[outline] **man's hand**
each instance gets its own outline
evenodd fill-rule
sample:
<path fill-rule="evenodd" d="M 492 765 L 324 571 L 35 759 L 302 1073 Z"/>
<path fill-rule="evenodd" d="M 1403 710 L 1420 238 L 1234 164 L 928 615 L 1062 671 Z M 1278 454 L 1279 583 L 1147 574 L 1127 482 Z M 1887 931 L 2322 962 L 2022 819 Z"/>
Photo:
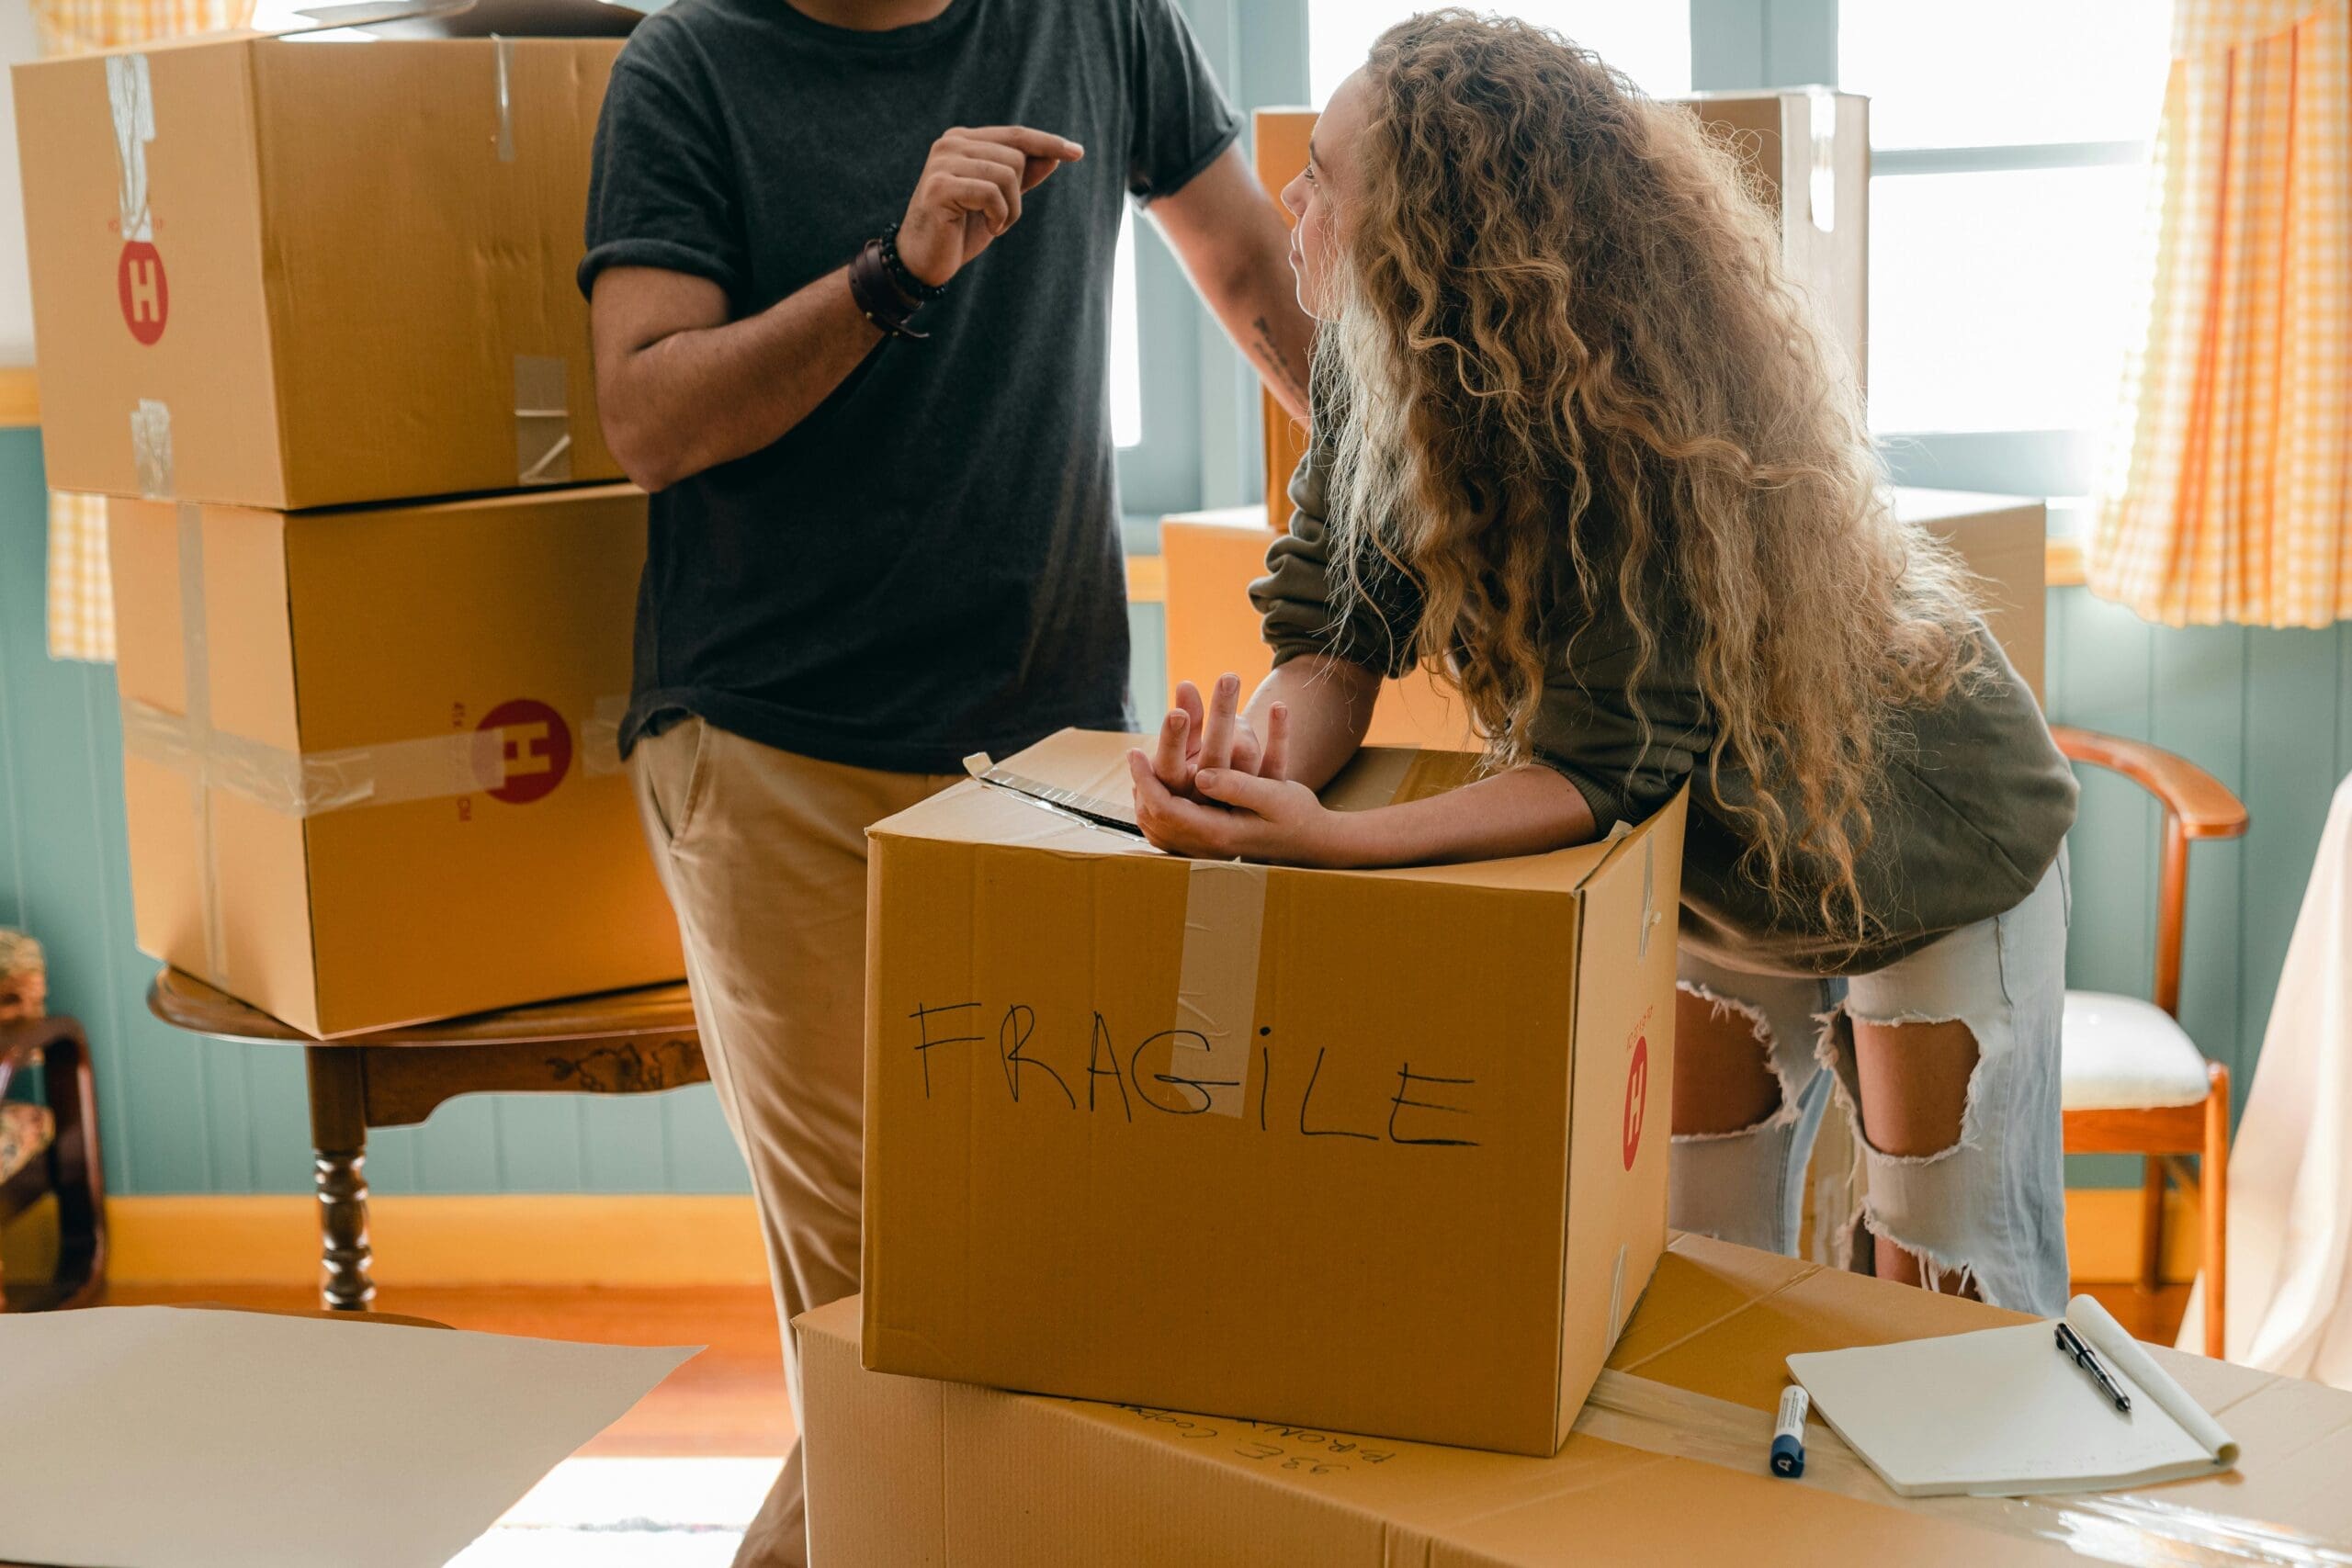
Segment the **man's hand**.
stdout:
<path fill-rule="evenodd" d="M 944 284 L 1021 218 L 1023 197 L 1061 164 L 1084 158 L 1081 145 L 1056 134 L 1018 126 L 949 129 L 933 145 L 896 238 L 899 258 L 917 277 L 935 288 Z"/>
<path fill-rule="evenodd" d="M 1228 770 L 1278 781 L 1287 776 L 1289 715 L 1286 705 L 1275 703 L 1266 714 L 1266 733 L 1262 739 L 1238 708 L 1239 679 L 1229 671 L 1216 682 L 1205 712 L 1199 690 L 1189 681 L 1179 683 L 1176 706 L 1164 718 L 1150 766 L 1163 786 L 1175 795 L 1204 800 L 1194 786 L 1201 769 Z"/>

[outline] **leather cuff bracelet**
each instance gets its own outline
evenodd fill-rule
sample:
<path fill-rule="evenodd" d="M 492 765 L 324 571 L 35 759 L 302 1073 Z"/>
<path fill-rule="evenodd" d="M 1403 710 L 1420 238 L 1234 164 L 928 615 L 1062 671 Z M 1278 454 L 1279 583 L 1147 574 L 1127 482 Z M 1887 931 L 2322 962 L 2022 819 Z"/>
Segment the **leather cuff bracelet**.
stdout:
<path fill-rule="evenodd" d="M 865 319 L 887 335 L 917 340 L 925 339 L 929 334 L 911 330 L 907 323 L 921 304 L 900 291 L 892 277 L 883 255 L 883 242 L 878 238 L 868 241 L 850 262 L 847 278 L 853 299 Z"/>

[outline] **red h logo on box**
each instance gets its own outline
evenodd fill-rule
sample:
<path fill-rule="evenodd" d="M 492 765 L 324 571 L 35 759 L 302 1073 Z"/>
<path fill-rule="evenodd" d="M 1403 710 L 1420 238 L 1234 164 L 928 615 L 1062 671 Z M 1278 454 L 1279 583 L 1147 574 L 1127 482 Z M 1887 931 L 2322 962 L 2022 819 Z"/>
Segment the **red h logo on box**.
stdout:
<path fill-rule="evenodd" d="M 503 731 L 504 778 L 500 787 L 486 792 L 493 798 L 511 804 L 524 804 L 541 799 L 554 791 L 567 774 L 573 752 L 572 736 L 563 717 L 548 705 L 531 699 L 515 699 L 496 706 L 477 727 L 482 731 Z"/>
<path fill-rule="evenodd" d="M 166 323 L 169 302 L 168 286 L 163 261 L 153 243 L 133 240 L 125 243 L 118 265 L 118 292 L 122 315 L 135 341 L 150 346 L 162 337 Z"/>

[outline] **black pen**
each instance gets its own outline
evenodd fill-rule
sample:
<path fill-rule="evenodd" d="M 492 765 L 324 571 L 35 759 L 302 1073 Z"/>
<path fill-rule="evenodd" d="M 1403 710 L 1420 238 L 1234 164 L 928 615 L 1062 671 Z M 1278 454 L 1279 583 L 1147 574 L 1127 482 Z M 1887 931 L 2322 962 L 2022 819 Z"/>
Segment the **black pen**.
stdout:
<path fill-rule="evenodd" d="M 2056 1323 L 2055 1342 L 2058 1348 L 2076 1362 L 2096 1382 L 2099 1388 L 2112 1402 L 2119 1412 L 2128 1415 L 2131 1409 L 2131 1399 L 2087 1342 L 2064 1319 Z"/>

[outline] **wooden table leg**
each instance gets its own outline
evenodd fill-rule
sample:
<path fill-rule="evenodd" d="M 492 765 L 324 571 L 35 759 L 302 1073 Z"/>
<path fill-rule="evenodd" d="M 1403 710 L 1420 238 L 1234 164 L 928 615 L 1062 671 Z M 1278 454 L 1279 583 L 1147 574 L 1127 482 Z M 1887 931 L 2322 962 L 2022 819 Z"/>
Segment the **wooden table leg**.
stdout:
<path fill-rule="evenodd" d="M 364 1055 L 360 1048 L 311 1045 L 306 1051 L 315 1178 L 320 1202 L 323 1264 L 322 1302 L 331 1310 L 365 1311 L 376 1296 L 371 1273 L 372 1255 L 367 1226 L 368 1189 L 363 1173 L 367 1130 L 364 1105 Z"/>

